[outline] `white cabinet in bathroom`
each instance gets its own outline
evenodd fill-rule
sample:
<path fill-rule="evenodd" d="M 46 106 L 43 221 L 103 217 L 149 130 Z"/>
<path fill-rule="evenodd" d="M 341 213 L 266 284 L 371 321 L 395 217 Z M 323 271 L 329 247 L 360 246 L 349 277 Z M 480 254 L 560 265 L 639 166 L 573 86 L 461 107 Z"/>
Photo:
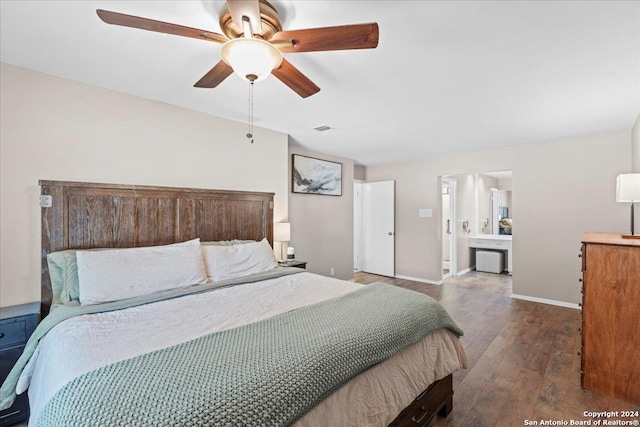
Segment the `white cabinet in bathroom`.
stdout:
<path fill-rule="evenodd" d="M 512 235 L 498 235 L 480 234 L 469 237 L 469 247 L 477 249 L 485 249 L 502 251 L 506 251 L 506 259 L 505 268 L 509 274 L 512 274 Z"/>

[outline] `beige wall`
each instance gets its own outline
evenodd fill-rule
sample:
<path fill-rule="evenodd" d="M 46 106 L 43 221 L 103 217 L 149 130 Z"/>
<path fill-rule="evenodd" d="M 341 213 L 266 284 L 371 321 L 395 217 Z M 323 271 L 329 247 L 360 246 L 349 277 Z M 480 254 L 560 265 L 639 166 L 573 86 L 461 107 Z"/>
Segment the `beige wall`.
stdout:
<path fill-rule="evenodd" d="M 504 191 L 511 191 L 512 189 L 512 179 L 510 178 L 502 178 L 498 180 L 498 186 L 499 190 Z"/>
<path fill-rule="evenodd" d="M 291 225 L 291 241 L 289 245 L 295 248 L 296 258 L 308 262 L 307 267 L 310 272 L 329 276 L 332 267 L 335 273 L 334 277 L 346 280 L 353 279 L 354 255 L 354 231 L 353 222 L 354 198 L 353 194 L 354 166 L 353 160 L 307 150 L 290 144 L 289 151 L 289 162 L 291 162 L 291 154 L 299 154 L 336 162 L 342 163 L 342 196 L 329 196 L 293 193 L 289 192 L 289 221 Z M 289 165 L 289 175 L 291 172 L 291 165 Z"/>
<path fill-rule="evenodd" d="M 512 170 L 512 202 L 514 213 L 513 260 L 514 264 L 513 293 L 528 296 L 571 303 L 580 302 L 580 264 L 577 256 L 583 231 L 621 232 L 628 229 L 628 207 L 615 202 L 615 181 L 618 174 L 628 171 L 631 139 L 629 131 L 541 143 L 505 149 L 437 157 L 415 162 L 367 167 L 367 180 L 396 179 L 396 274 L 436 281 L 441 279 L 440 226 L 440 196 L 438 184 L 438 176 L 487 171 Z M 427 222 L 414 214 L 420 208 L 433 208 L 434 216 Z"/>
<path fill-rule="evenodd" d="M 366 178 L 366 168 L 362 165 L 354 165 L 354 179 L 364 181 Z"/>
<path fill-rule="evenodd" d="M 639 114 L 632 130 L 632 172 L 640 173 L 640 114 Z"/>
<path fill-rule="evenodd" d="M 48 75 L 2 63 L 0 73 L 1 102 L 0 109 L 1 213 L 0 306 L 6 306 L 40 299 L 40 219 L 38 179 L 43 179 L 265 191 L 276 192 L 274 217 L 276 221 L 287 218 L 287 134 L 257 128 L 254 145 L 247 142 L 245 124 Z"/>

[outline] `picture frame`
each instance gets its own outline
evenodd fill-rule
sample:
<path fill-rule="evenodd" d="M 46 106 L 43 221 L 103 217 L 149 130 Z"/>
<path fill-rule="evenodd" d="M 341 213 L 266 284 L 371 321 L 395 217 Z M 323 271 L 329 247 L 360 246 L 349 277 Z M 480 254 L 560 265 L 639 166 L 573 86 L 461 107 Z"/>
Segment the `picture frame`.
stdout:
<path fill-rule="evenodd" d="M 342 196 L 342 165 L 341 163 L 324 160 L 297 154 L 292 154 L 292 166 L 291 183 L 292 193 L 297 193 L 336 196 Z"/>

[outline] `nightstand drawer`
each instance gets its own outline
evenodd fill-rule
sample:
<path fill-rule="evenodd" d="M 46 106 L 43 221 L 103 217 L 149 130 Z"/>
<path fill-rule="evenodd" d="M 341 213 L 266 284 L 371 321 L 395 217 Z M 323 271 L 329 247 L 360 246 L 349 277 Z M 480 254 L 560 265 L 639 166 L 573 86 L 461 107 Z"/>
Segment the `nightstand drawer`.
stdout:
<path fill-rule="evenodd" d="M 293 267 L 297 268 L 306 269 L 307 261 L 294 260 L 293 261 L 279 262 L 278 265 L 284 267 Z"/>
<path fill-rule="evenodd" d="M 15 402 L 7 409 L 0 412 L 0 426 L 9 426 L 15 423 L 26 419 L 28 412 L 28 398 L 26 392 L 17 396 Z M 17 346 L 6 348 L 0 351 L 0 379 L 4 379 L 13 367 L 13 365 L 20 356 L 24 349 L 24 345 L 17 345 Z"/>
<path fill-rule="evenodd" d="M 17 396 L 15 401 L 12 406 L 5 410 L 0 412 L 0 427 L 11 426 L 18 422 L 26 420 L 28 417 L 29 412 L 28 407 L 28 396 L 26 391 L 20 395 Z"/>
<path fill-rule="evenodd" d="M 25 345 L 20 345 L 0 350 L 0 377 L 3 381 L 8 375 L 17 360 L 21 355 L 24 349 Z"/>
<path fill-rule="evenodd" d="M 16 321 L 7 321 L 0 323 L 0 348 L 4 348 L 13 344 L 20 343 L 24 342 L 27 338 L 26 327 L 26 319 L 21 319 Z"/>
<path fill-rule="evenodd" d="M 3 383 L 12 368 L 21 355 L 28 339 L 38 324 L 40 302 L 34 302 L 14 306 L 0 307 L 0 384 Z M 28 394 L 25 392 L 16 397 L 15 401 L 11 407 L 0 412 L 0 427 L 4 427 L 11 426 L 28 418 L 29 411 L 28 400 Z"/>

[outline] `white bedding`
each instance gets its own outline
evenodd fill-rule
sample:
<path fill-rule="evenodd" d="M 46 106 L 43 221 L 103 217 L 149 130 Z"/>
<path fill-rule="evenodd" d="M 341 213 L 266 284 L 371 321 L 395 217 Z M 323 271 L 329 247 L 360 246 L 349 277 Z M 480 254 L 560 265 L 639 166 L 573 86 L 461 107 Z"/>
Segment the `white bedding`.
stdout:
<path fill-rule="evenodd" d="M 194 339 L 200 336 L 246 324 L 354 291 L 363 285 L 308 273 L 301 273 L 277 278 L 159 302 L 112 312 L 84 315 L 65 320 L 53 328 L 41 342 L 35 354 L 23 372 L 18 385 L 18 392 L 28 387 L 31 411 L 30 424 L 34 424 L 47 401 L 65 384 L 78 376 L 108 364 Z M 446 331 L 438 331 L 439 335 L 450 336 L 429 353 L 425 339 L 394 357 L 401 366 L 405 353 L 416 352 L 424 360 L 414 363 L 413 370 L 425 371 L 423 361 L 429 359 L 455 356 L 455 361 L 442 368 L 446 373 L 425 372 L 414 375 L 425 379 L 412 380 L 415 384 L 390 401 L 392 406 L 402 409 L 423 389 L 436 379 L 434 375 L 444 376 L 464 366 L 464 354 L 456 337 Z M 362 374 L 337 392 L 299 421 L 298 425 L 317 425 L 315 421 L 326 417 L 317 411 L 332 398 L 340 401 L 355 392 L 347 386 L 360 380 L 371 385 L 371 377 L 362 379 Z M 347 394 L 339 395 L 345 389 Z M 395 374 L 391 373 L 391 383 Z M 384 366 L 386 362 L 375 367 Z"/>

